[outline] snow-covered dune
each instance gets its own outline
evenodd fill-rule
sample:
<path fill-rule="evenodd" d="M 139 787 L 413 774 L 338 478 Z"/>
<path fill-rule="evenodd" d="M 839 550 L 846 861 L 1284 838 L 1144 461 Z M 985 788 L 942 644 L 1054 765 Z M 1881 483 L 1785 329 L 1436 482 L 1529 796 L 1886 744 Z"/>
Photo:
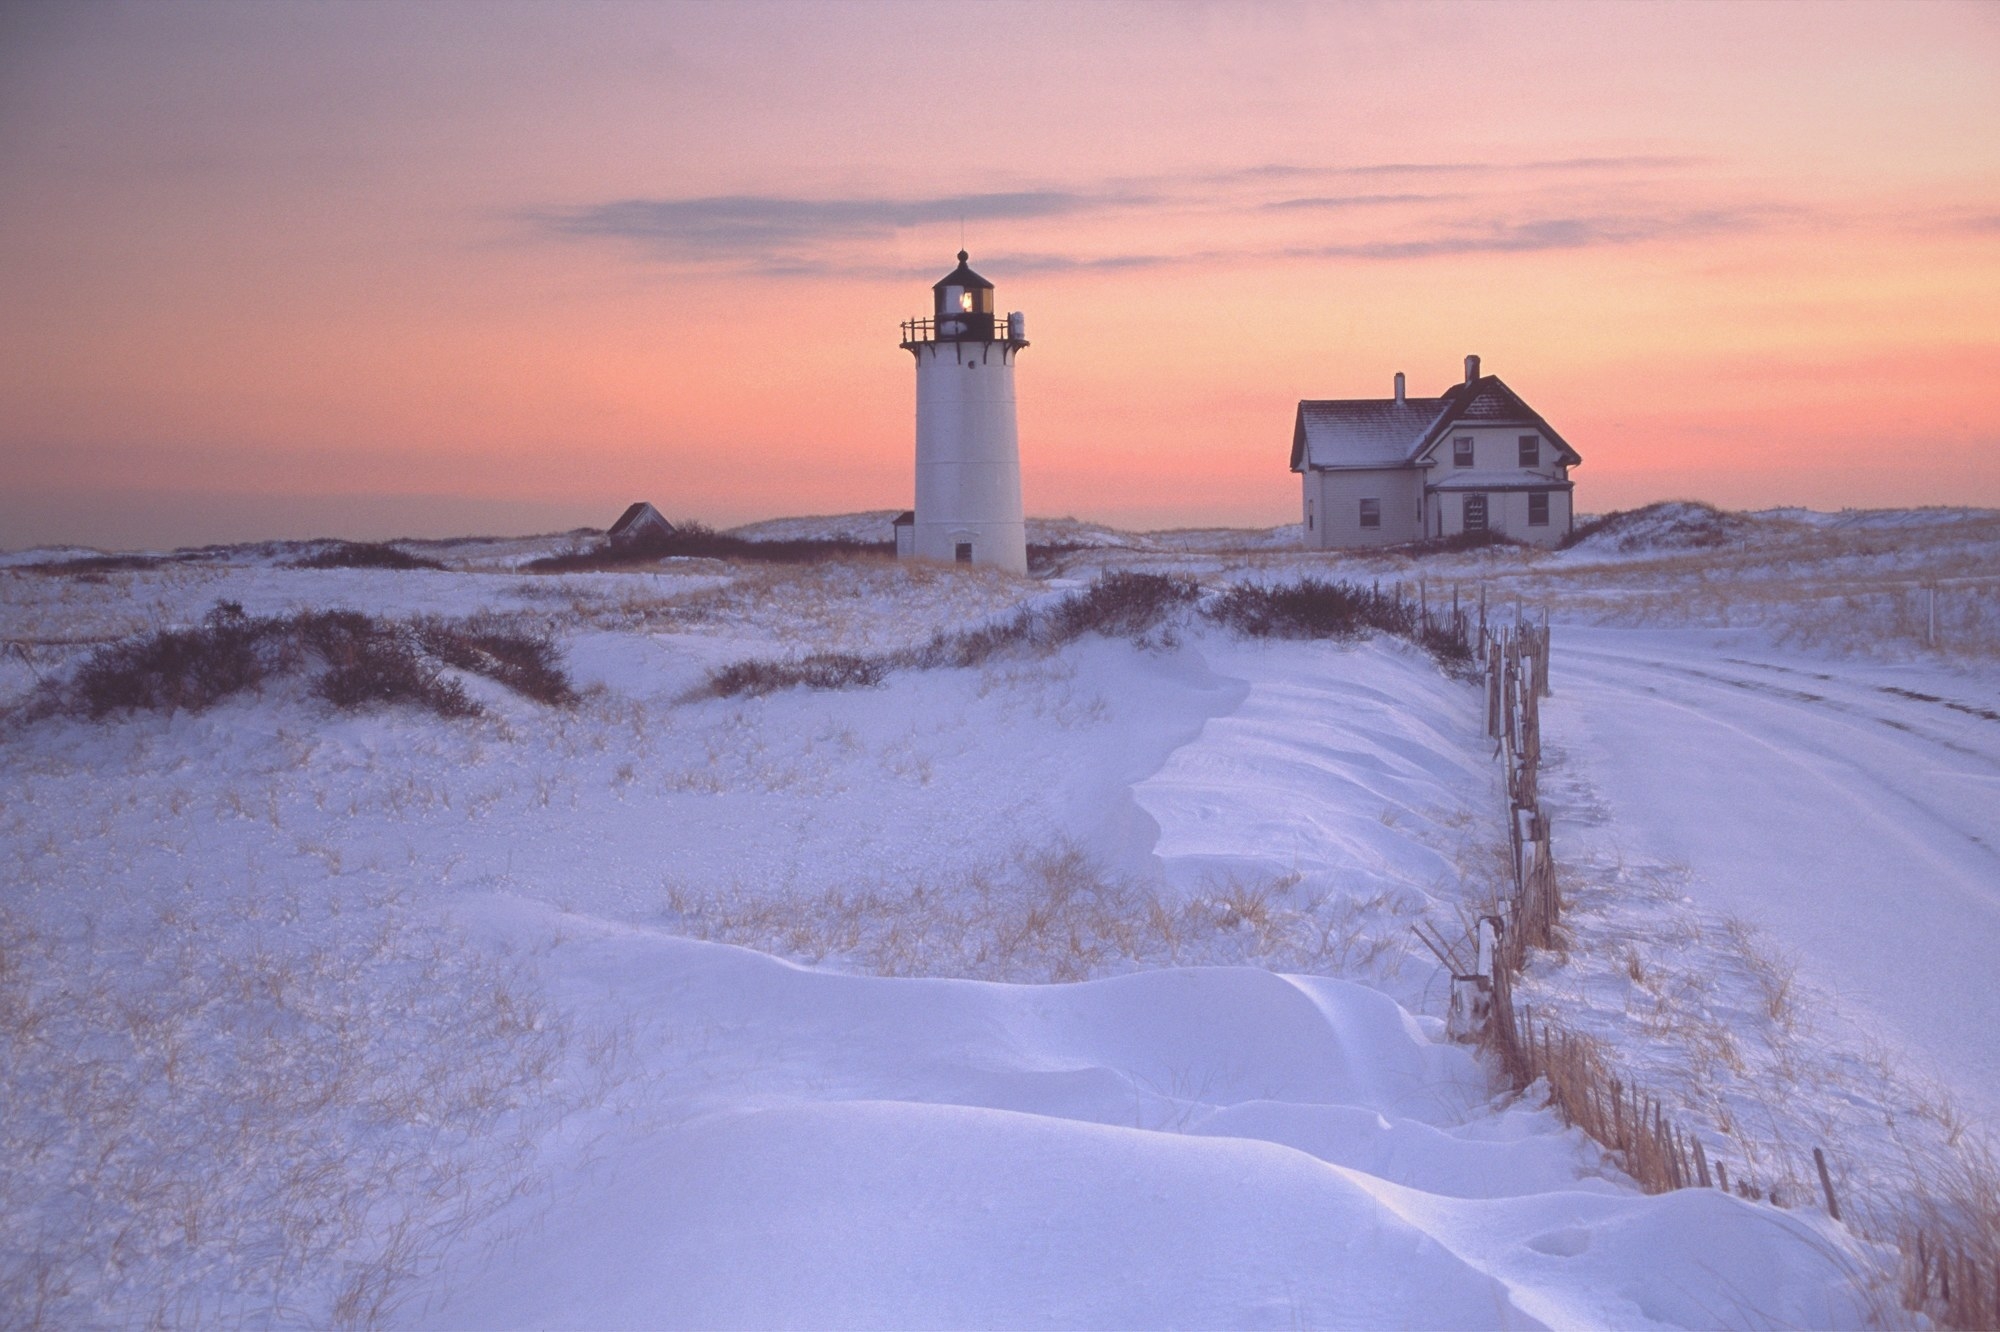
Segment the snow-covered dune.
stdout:
<path fill-rule="evenodd" d="M 530 576 L 466 547 L 455 570 L 295 569 L 264 558 L 66 574 L 0 570 L 1 694 L 18 702 L 104 641 L 197 624 L 221 600 L 259 617 L 344 607 L 382 616 L 468 616 L 555 636 L 581 697 L 557 710 L 468 675 L 483 715 L 449 719 L 404 706 L 337 711 L 286 676 L 192 714 L 18 715 L 0 734 L 0 864 L 17 890 L 0 902 L 0 997 L 36 1023 L 0 1032 L 11 1074 L 0 1139 L 0 1297 L 60 1278 L 45 1321 L 372 1322 L 434 1326 L 1853 1325 L 1869 1317 L 1868 1250 L 1806 1206 L 1787 1211 L 1706 1190 L 1649 1199 L 1531 1095 L 1503 1098 L 1479 1054 L 1442 1036 L 1448 981 L 1410 930 L 1420 920 L 1458 934 L 1492 891 L 1501 803 L 1474 693 L 1402 641 L 1247 642 L 1193 616 L 1134 641 L 1095 635 L 958 669 L 890 671 L 875 688 L 720 697 L 702 687 L 711 669 L 748 659 L 888 650 L 998 619 L 1076 586 L 874 560 Z M 1469 581 L 1589 567 L 1491 552 L 1428 570 Z M 1281 576 L 1282 560 L 1204 554 L 1205 579 Z M 1647 713 L 1625 750 L 1696 726 Z M 1180 561 L 1179 553 L 1105 547 L 1092 562 Z M 1563 965 L 1621 970 L 1624 954 L 1593 946 Z M 1749 740 L 1742 770 L 1785 763 Z"/>
<path fill-rule="evenodd" d="M 420 1321 L 430 1326 L 669 1327 L 1262 1327 L 1725 1326 L 1750 1317 L 1734 1300 L 1750 1293 L 1758 1318 L 1784 1325 L 1857 1326 L 1864 1314 L 1827 1225 L 1707 1191 L 1647 1199 L 1608 1176 L 1595 1149 L 1540 1110 L 1489 1105 L 1486 1076 L 1473 1056 L 1368 987 L 1248 969 L 1167 970 L 1061 987 L 876 979 L 812 972 L 739 951 L 629 930 L 605 930 L 566 945 L 568 977 L 649 1016 L 659 1032 L 652 1094 L 676 1116 L 644 1133 L 600 1141 L 554 1201 L 496 1219 L 520 1235 L 449 1272 Z"/>

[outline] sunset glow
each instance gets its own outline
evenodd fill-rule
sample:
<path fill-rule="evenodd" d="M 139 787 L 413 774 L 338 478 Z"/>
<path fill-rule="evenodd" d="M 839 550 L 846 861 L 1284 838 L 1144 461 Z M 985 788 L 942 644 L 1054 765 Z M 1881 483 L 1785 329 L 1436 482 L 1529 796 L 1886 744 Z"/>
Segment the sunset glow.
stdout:
<path fill-rule="evenodd" d="M 1299 490 L 1285 467 L 1298 398 L 1387 396 L 1395 371 L 1434 395 L 1475 351 L 1580 450 L 1577 506 L 1591 512 L 1684 495 L 1731 506 L 2000 505 L 2000 427 L 1984 402 L 2000 375 L 2000 10 L 1990 5 L 1530 6 L 160 5 L 10 7 L 0 27 L 0 549 L 57 541 L 124 547 L 301 535 L 377 537 L 603 526 L 634 498 L 720 526 L 775 515 L 905 507 L 911 500 L 912 369 L 896 338 L 963 243 L 1033 339 L 1017 373 L 1027 511 L 1148 527 L 1293 521 Z"/>

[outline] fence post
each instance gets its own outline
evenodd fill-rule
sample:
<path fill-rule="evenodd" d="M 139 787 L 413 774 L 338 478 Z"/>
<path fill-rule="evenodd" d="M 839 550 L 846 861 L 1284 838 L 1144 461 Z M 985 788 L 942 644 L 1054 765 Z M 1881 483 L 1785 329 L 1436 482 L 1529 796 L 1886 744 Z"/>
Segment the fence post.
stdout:
<path fill-rule="evenodd" d="M 1823 1188 L 1830 1217 L 1837 1222 L 1841 1221 L 1841 1214 L 1830 1178 L 1830 1174 L 1821 1148 L 1814 1146 L 1813 1155 L 1819 1178 Z"/>

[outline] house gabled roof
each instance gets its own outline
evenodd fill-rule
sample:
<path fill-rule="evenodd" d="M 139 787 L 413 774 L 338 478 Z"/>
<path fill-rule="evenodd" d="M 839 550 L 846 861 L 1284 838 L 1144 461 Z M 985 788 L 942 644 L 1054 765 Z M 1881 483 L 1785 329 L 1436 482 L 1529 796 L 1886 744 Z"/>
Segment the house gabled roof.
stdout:
<path fill-rule="evenodd" d="M 1530 425 L 1559 448 L 1565 465 L 1580 464 L 1580 457 L 1547 423 L 1495 375 L 1453 385 L 1437 398 L 1299 401 L 1291 459 L 1292 471 L 1415 466 L 1455 426 L 1486 423 Z"/>
<path fill-rule="evenodd" d="M 1454 427 L 1481 424 L 1515 424 L 1532 426 L 1561 451 L 1560 463 L 1573 466 L 1582 462 L 1581 457 L 1546 421 L 1496 376 L 1482 376 L 1476 380 L 1458 385 L 1447 395 L 1448 407 L 1432 425 L 1411 455 L 1411 461 L 1418 461 L 1441 441 Z"/>
<path fill-rule="evenodd" d="M 1306 400 L 1299 403 L 1291 463 L 1292 470 L 1342 468 L 1396 467 L 1407 464 L 1444 406 L 1445 399 L 1371 399 L 1363 400 Z"/>

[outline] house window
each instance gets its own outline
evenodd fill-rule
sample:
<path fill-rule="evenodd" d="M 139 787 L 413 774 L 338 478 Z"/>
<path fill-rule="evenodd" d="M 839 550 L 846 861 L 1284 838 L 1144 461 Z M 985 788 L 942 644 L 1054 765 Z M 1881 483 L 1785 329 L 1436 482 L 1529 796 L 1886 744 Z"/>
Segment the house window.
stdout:
<path fill-rule="evenodd" d="M 1363 528 L 1379 528 L 1381 524 L 1381 513 L 1380 500 L 1376 498 L 1361 498 L 1359 502 L 1359 525 Z"/>
<path fill-rule="evenodd" d="M 1519 436 L 1519 467 L 1530 468 L 1538 467 L 1540 463 L 1539 437 L 1534 435 Z"/>
<path fill-rule="evenodd" d="M 1308 499 L 1306 502 L 1306 511 L 1308 530 L 1310 531 L 1314 530 L 1314 508 L 1312 500 Z"/>
<path fill-rule="evenodd" d="M 1454 466 L 1468 468 L 1474 465 L 1474 439 L 1470 436 L 1454 438 Z"/>
<path fill-rule="evenodd" d="M 1550 502 L 1549 493 L 1545 491 L 1534 491 L 1528 493 L 1528 525 L 1533 526 L 1549 526 Z M 1524 451 L 1528 446 L 1524 443 Z"/>
<path fill-rule="evenodd" d="M 1462 530 L 1467 533 L 1482 533 L 1488 531 L 1488 517 L 1487 496 L 1483 494 L 1467 494 L 1463 497 L 1462 520 Z"/>
<path fill-rule="evenodd" d="M 973 545 L 969 542 L 960 542 L 955 544 L 955 559 L 956 563 L 970 564 L 973 559 Z"/>

